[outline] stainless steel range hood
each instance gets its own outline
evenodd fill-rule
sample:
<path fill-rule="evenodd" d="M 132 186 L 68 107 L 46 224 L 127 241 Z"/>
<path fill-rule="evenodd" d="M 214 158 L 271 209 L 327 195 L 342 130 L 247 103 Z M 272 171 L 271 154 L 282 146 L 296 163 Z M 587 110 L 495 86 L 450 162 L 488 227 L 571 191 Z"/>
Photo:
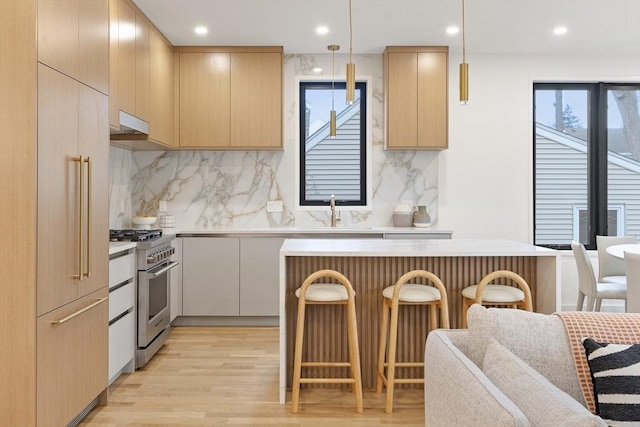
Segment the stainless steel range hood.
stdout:
<path fill-rule="evenodd" d="M 111 140 L 125 141 L 128 140 L 147 140 L 149 135 L 149 123 L 139 118 L 122 111 L 119 111 L 119 129 L 111 129 L 110 136 Z"/>

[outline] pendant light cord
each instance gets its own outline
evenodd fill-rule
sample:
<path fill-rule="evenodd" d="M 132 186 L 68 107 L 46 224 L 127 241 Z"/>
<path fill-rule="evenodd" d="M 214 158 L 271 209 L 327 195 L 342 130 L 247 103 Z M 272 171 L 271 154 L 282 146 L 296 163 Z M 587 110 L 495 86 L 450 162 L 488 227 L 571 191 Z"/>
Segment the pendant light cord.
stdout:
<path fill-rule="evenodd" d="M 465 0 L 462 0 L 462 43 L 463 41 L 462 51 L 463 57 L 461 62 L 466 63 L 466 56 L 465 35 Z"/>
<path fill-rule="evenodd" d="M 334 101 L 334 95 L 335 75 L 335 50 L 336 49 L 332 50 L 332 110 L 335 110 Z"/>
<path fill-rule="evenodd" d="M 350 38 L 350 43 L 349 58 L 349 62 L 352 63 L 352 2 L 353 1 L 349 0 L 349 18 Z"/>

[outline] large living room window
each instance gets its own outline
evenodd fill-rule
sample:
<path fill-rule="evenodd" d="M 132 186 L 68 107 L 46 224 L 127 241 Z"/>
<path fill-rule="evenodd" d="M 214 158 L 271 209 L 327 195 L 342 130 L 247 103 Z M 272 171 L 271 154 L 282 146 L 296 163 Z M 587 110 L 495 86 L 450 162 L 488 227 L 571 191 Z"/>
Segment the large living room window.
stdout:
<path fill-rule="evenodd" d="M 595 248 L 595 235 L 623 235 L 640 236 L 640 84 L 580 83 L 536 83 L 534 87 L 534 183 L 535 189 L 534 244 L 569 250 L 571 240 L 578 240 L 590 249 Z"/>
<path fill-rule="evenodd" d="M 333 94 L 333 102 L 337 117 L 337 130 L 335 138 L 329 138 L 329 120 L 332 103 L 332 81 L 302 81 L 299 88 L 300 104 L 299 118 L 300 122 L 300 206 L 328 206 L 330 197 L 334 194 L 337 205 L 356 206 L 365 206 L 367 201 L 366 194 L 367 146 L 366 141 L 367 95 L 366 82 L 356 82 L 355 101 L 352 105 L 346 104 L 345 82 L 335 82 Z"/>

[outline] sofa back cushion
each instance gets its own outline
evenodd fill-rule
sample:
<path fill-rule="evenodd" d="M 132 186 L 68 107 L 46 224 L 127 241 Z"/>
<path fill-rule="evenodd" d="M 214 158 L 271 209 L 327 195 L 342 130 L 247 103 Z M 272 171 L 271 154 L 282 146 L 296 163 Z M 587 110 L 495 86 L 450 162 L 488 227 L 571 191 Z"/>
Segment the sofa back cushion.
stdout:
<path fill-rule="evenodd" d="M 425 380 L 424 384 L 425 414 L 425 425 L 432 427 L 479 427 L 483 426 L 500 427 L 529 427 L 530 423 L 520 409 L 511 401 L 486 376 L 479 367 L 470 361 L 457 346 L 468 339 L 468 331 L 439 329 L 429 333 L 425 347 Z"/>
<path fill-rule="evenodd" d="M 556 387 L 548 380 L 495 340 L 491 339 L 487 347 L 483 362 L 483 372 L 524 414 L 532 426 L 570 426 L 593 427 L 606 427 L 607 425 L 602 419 L 592 413 L 567 394 Z"/>
<path fill-rule="evenodd" d="M 478 366 L 482 366 L 485 352 L 488 344 L 492 338 L 505 347 L 561 390 L 568 394 L 584 406 L 585 403 L 564 324 L 561 319 L 556 316 L 529 312 L 522 310 L 498 308 L 486 308 L 475 303 L 469 309 L 467 318 L 470 338 L 468 357 Z"/>

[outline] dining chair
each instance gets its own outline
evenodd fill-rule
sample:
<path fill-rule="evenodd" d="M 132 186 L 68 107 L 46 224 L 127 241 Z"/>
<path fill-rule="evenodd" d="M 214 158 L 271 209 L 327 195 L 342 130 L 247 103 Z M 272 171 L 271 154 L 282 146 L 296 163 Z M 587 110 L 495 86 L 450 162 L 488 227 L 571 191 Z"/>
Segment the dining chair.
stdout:
<path fill-rule="evenodd" d="M 579 290 L 576 310 L 581 311 L 583 307 L 585 297 L 587 298 L 586 305 L 586 311 L 600 311 L 601 307 L 601 303 L 603 299 L 620 299 L 625 300 L 625 312 L 626 310 L 627 288 L 626 283 L 620 283 L 602 282 L 596 281 L 595 274 L 590 260 L 583 244 L 573 241 L 571 246 L 577 266 Z"/>
<path fill-rule="evenodd" d="M 635 253 L 625 252 L 624 256 L 624 260 L 627 278 L 628 297 L 628 301 L 632 301 L 630 305 L 628 303 L 625 311 L 630 312 L 640 312 L 640 253 Z"/>
<path fill-rule="evenodd" d="M 599 268 L 597 281 L 603 283 L 613 283 L 626 284 L 626 277 L 624 260 L 615 257 L 606 251 L 607 248 L 614 245 L 629 244 L 636 243 L 636 238 L 632 236 L 596 236 L 596 243 L 598 255 L 598 264 Z"/>

